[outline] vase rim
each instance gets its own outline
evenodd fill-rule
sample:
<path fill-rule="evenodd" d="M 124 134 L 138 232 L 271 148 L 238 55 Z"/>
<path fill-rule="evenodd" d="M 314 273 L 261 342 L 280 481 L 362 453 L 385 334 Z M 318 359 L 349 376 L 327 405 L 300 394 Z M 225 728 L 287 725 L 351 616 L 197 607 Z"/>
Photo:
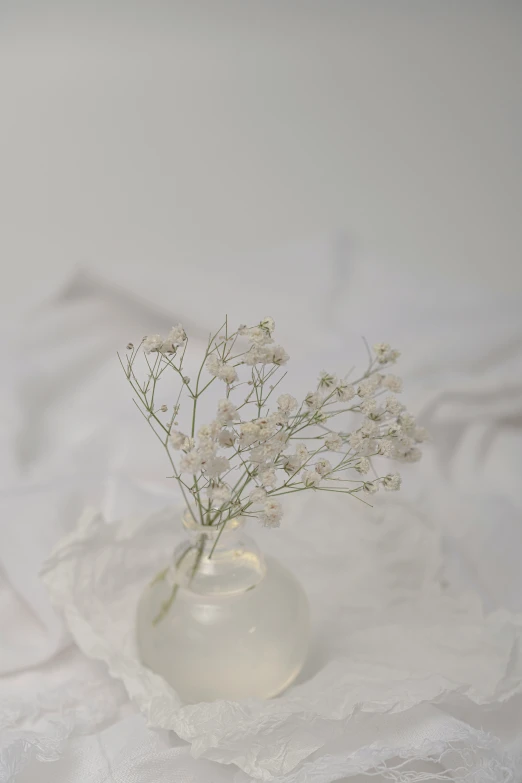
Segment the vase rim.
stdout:
<path fill-rule="evenodd" d="M 222 528 L 222 524 L 216 525 L 204 525 L 194 518 L 190 511 L 186 509 L 183 513 L 182 518 L 183 525 L 186 530 L 193 534 L 204 534 L 211 538 L 215 538 Z M 239 530 L 244 524 L 244 519 L 241 517 L 234 517 L 234 518 L 227 520 L 223 533 L 224 534 Z"/>

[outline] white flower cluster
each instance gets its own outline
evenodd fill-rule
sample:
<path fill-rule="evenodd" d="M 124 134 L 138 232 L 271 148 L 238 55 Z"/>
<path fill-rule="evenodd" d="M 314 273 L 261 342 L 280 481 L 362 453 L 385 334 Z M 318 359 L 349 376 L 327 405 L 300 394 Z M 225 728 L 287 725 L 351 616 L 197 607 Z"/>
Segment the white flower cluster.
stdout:
<path fill-rule="evenodd" d="M 272 334 L 275 328 L 275 324 L 272 318 L 265 318 L 258 326 L 252 327 L 241 326 L 238 331 L 240 335 L 246 338 L 252 344 L 244 357 L 244 363 L 249 366 L 262 365 L 274 365 L 281 366 L 287 363 L 290 358 L 282 346 L 274 344 Z"/>
<path fill-rule="evenodd" d="M 208 357 L 206 364 L 206 368 L 210 374 L 230 385 L 237 381 L 238 375 L 235 367 L 219 359 L 219 357 L 213 354 Z"/>
<path fill-rule="evenodd" d="M 301 490 L 323 491 L 332 490 L 362 498 L 380 490 L 397 491 L 402 483 L 399 473 L 378 472 L 383 457 L 413 463 L 421 457 L 419 445 L 428 436 L 396 397 L 402 390 L 402 379 L 384 370 L 398 359 L 399 353 L 383 342 L 375 345 L 366 371 L 359 378 L 340 378 L 327 370 L 320 373 L 317 385 L 299 401 L 289 393 L 273 394 L 282 379 L 280 368 L 289 358 L 284 348 L 274 342 L 275 323 L 272 318 L 266 318 L 253 326 L 242 326 L 230 334 L 227 321 L 210 341 L 194 386 L 184 373 L 183 364 L 187 337 L 181 324 L 176 325 L 165 339 L 158 335 L 145 338 L 141 345 L 145 353 L 157 352 L 159 358 L 144 385 L 136 378 L 134 367 L 137 351 L 129 344 L 130 355 L 124 369 L 147 419 L 165 445 L 177 480 L 193 515 L 205 525 L 224 526 L 234 515 L 254 516 L 268 527 L 280 525 L 283 513 L 279 496 Z M 156 382 L 167 365 L 180 376 L 182 387 L 170 417 L 165 403 L 155 408 L 154 397 Z M 198 399 L 216 380 L 225 383 L 225 396 L 217 402 L 213 421 L 196 429 Z M 182 391 L 188 394 L 192 408 L 192 429 L 189 435 L 181 432 L 176 421 Z M 348 414 L 361 417 L 359 425 L 347 432 L 333 428 L 335 418 Z M 239 387 L 247 390 L 236 400 Z M 180 357 L 175 353 L 183 345 Z"/>
<path fill-rule="evenodd" d="M 164 354 L 174 354 L 179 346 L 183 345 L 188 338 L 181 324 L 178 324 L 172 328 L 166 338 L 164 338 L 157 334 L 145 337 L 142 344 L 145 353 L 158 352 Z"/>
<path fill-rule="evenodd" d="M 231 467 L 227 456 L 217 454 L 219 448 L 233 446 L 235 439 L 234 433 L 230 430 L 224 428 L 224 424 L 233 419 L 236 414 L 234 406 L 229 401 L 225 400 L 220 402 L 218 409 L 218 418 L 213 422 L 200 428 L 197 434 L 197 440 L 184 434 L 177 430 L 172 431 L 168 439 L 173 449 L 185 451 L 179 462 L 180 472 L 195 475 L 201 472 L 210 479 L 217 479 Z"/>

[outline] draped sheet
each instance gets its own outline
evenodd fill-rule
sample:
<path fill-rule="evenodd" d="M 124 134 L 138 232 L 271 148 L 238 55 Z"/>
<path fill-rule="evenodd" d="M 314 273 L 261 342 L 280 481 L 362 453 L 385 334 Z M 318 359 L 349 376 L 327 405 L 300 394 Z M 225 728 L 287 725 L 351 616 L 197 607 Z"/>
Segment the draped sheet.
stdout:
<path fill-rule="evenodd" d="M 494 297 L 474 286 L 449 287 L 437 279 L 417 278 L 375 260 L 354 257 L 342 237 L 297 245 L 266 257 L 266 269 L 282 269 L 279 288 L 271 299 L 270 285 L 255 285 L 249 262 L 209 265 L 200 299 L 193 279 L 172 288 L 171 307 L 140 294 L 79 272 L 43 301 L 34 301 L 4 352 L 1 409 L 3 420 L 0 544 L 0 781 L 141 781 L 273 781 L 326 783 L 337 779 L 517 781 L 522 775 L 522 524 L 519 486 L 522 461 L 522 322 L 516 296 Z M 401 495 L 379 498 L 373 510 L 335 496 L 299 494 L 288 506 L 281 530 L 251 530 L 265 550 L 284 560 L 301 579 L 311 599 L 313 628 L 311 653 L 298 683 L 275 701 L 182 706 L 175 694 L 139 665 L 132 646 L 133 603 L 145 580 L 180 534 L 175 517 L 179 502 L 156 444 L 133 407 L 114 352 L 147 332 L 165 331 L 178 320 L 187 324 L 196 350 L 225 310 L 237 323 L 274 315 L 280 340 L 292 357 L 287 390 L 306 391 L 322 368 L 338 372 L 365 358 L 360 337 L 391 342 L 405 354 L 397 369 L 406 382 L 404 400 L 433 435 L 422 463 L 404 468 Z M 292 285 L 291 269 L 321 270 Z"/>

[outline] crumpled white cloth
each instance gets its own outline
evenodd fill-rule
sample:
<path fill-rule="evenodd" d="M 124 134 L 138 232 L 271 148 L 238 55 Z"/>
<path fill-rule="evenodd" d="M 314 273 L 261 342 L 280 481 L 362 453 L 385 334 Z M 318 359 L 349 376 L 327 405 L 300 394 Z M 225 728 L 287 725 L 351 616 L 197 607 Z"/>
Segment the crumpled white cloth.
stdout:
<path fill-rule="evenodd" d="M 272 311 L 292 360 L 292 388 L 306 392 L 321 368 L 343 371 L 360 355 L 360 333 L 372 343 L 385 338 L 404 351 L 405 398 L 434 436 L 421 465 L 406 466 L 401 496 L 385 495 L 382 506 L 367 517 L 360 504 L 340 504 L 332 497 L 289 505 L 282 530 L 254 532 L 264 549 L 282 558 L 305 584 L 315 612 L 312 652 L 299 684 L 271 703 L 220 711 L 221 705 L 168 711 L 181 733 L 151 730 L 103 663 L 88 660 L 71 642 L 67 627 L 53 608 L 37 574 L 62 536 L 71 535 L 85 506 L 98 508 L 109 524 L 89 523 L 90 537 L 81 550 L 95 558 L 97 535 L 113 535 L 133 517 L 137 525 L 166 525 L 162 510 L 176 503 L 161 452 L 134 409 L 113 352 L 148 331 L 165 331 L 174 321 L 186 321 L 202 346 L 209 313 L 200 323 L 176 269 L 161 282 L 172 290 L 172 312 L 82 274 L 28 314 L 9 355 L 3 355 L 4 382 L 0 388 L 1 443 L 0 590 L 0 780 L 72 782 L 245 781 L 256 779 L 322 783 L 365 773 L 394 781 L 438 780 L 517 781 L 522 775 L 522 703 L 519 695 L 522 519 L 519 480 L 522 452 L 521 432 L 522 321 L 516 296 L 494 300 L 486 291 L 412 279 L 377 262 L 343 256 L 343 242 L 329 240 L 309 248 L 323 274 L 320 289 L 312 277 L 300 287 L 297 304 L 288 285 Z M 253 315 L 266 315 L 267 299 L 257 302 L 247 261 L 235 269 L 236 305 L 243 291 Z M 72 592 L 54 598 L 63 605 L 73 599 L 83 614 L 84 650 L 99 626 L 70 572 Z M 62 548 L 46 572 L 59 593 L 67 583 L 62 572 L 72 554 Z M 320 297 L 320 308 L 309 307 L 303 335 L 313 333 L 312 343 L 298 340 L 303 298 Z M 285 251 L 289 270 L 303 257 L 303 246 Z M 109 653 L 106 640 L 88 653 L 103 660 Z M 163 534 L 177 536 L 176 520 Z M 213 266 L 206 271 L 209 288 L 216 271 Z M 144 548 L 142 554 L 155 558 L 154 549 Z"/>
<path fill-rule="evenodd" d="M 442 564 L 438 539 L 424 518 L 396 500 L 384 503 L 371 513 L 351 513 L 335 495 L 326 501 L 320 496 L 301 504 L 274 548 L 305 580 L 312 603 L 313 639 L 336 639 L 311 654 L 305 681 L 272 701 L 217 702 L 183 706 L 174 690 L 140 663 L 135 642 L 135 610 L 141 591 L 163 565 L 176 540 L 172 508 L 140 521 L 129 519 L 108 525 L 99 514 L 86 512 L 75 532 L 60 544 L 45 568 L 44 578 L 54 601 L 62 608 L 76 642 L 87 655 L 105 661 L 112 676 L 121 679 L 152 727 L 171 729 L 191 744 L 193 755 L 237 766 L 247 775 L 260 780 L 296 781 L 299 774 L 314 774 L 318 780 L 332 780 L 321 751 L 339 737 L 353 738 L 354 726 L 376 717 L 381 748 L 370 753 L 375 733 L 362 731 L 360 744 L 351 747 L 350 768 L 361 773 L 373 771 L 377 756 L 382 764 L 394 758 L 397 749 L 386 739 L 394 732 L 396 716 L 403 731 L 415 728 L 426 702 L 436 704 L 440 724 L 467 711 L 470 702 L 476 705 L 474 726 L 468 728 L 468 737 L 479 731 L 484 713 L 522 693 L 522 619 L 501 610 L 484 617 L 477 601 L 453 594 L 441 584 Z M 411 760 L 411 775 L 420 749 L 413 743 L 403 746 L 402 758 Z M 470 772 L 480 761 L 480 756 L 459 762 Z M 350 526 L 350 552 L 344 548 L 346 525 Z M 325 621 L 329 614 L 330 627 L 325 634 Z"/>

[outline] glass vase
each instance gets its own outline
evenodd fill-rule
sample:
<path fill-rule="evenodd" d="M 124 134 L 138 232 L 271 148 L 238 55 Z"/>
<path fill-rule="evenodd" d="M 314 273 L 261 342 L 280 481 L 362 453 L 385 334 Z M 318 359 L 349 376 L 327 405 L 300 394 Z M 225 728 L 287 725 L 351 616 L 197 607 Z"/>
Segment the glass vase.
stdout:
<path fill-rule="evenodd" d="M 190 515 L 185 515 L 183 522 L 189 538 L 175 551 L 173 565 L 162 572 L 147 586 L 138 605 L 137 640 L 142 662 L 169 682 L 185 702 L 210 701 L 215 699 L 270 698 L 284 690 L 298 675 L 306 657 L 309 634 L 309 606 L 305 592 L 295 577 L 274 558 L 263 556 L 256 544 L 245 534 L 242 519 L 229 520 L 220 535 L 219 529 L 197 524 Z"/>

